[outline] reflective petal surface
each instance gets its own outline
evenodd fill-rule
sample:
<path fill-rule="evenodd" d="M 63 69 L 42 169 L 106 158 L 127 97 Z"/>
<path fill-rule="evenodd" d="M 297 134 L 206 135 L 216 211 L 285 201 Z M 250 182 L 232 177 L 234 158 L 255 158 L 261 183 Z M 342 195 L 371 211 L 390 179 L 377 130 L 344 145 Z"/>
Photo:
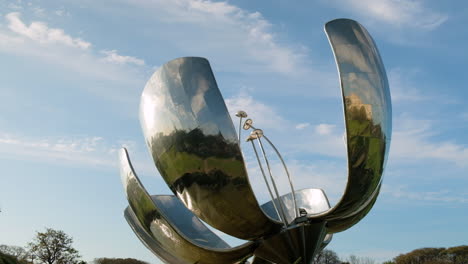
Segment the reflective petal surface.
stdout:
<path fill-rule="evenodd" d="M 124 212 L 124 216 L 130 226 L 136 235 L 140 240 L 150 251 L 161 259 L 164 263 L 171 264 L 184 264 L 185 262 L 167 251 L 164 248 L 157 240 L 153 239 L 152 235 L 141 225 L 135 214 L 131 208 L 127 207 Z"/>
<path fill-rule="evenodd" d="M 338 19 L 329 22 L 324 26 L 334 53 L 339 73 L 344 105 L 344 109 L 348 163 L 348 182 L 343 196 L 336 206 L 324 213 L 310 218 L 318 218 L 327 220 L 327 227 L 329 232 L 337 232 L 345 230 L 355 224 L 370 210 L 376 199 L 380 188 L 383 172 L 390 145 L 392 120 L 391 115 L 391 99 L 385 69 L 376 46 L 366 29 L 355 21 L 347 19 Z"/>
<path fill-rule="evenodd" d="M 323 190 L 319 189 L 304 189 L 295 191 L 297 207 L 305 209 L 307 213 L 312 215 L 321 213 L 327 211 L 330 207 L 329 202 Z M 286 218 L 288 223 L 292 223 L 295 218 L 295 209 L 292 194 L 288 193 L 280 197 L 285 208 Z M 278 219 L 278 215 L 277 215 L 273 205 L 272 201 L 266 203 L 261 206 L 265 213 L 267 213 L 270 217 Z M 276 198 L 275 200 L 276 204 L 277 202 Z"/>
<path fill-rule="evenodd" d="M 159 172 L 173 192 L 178 196 L 188 209 L 208 224 L 230 235 L 243 239 L 254 239 L 279 231 L 281 224 L 265 215 L 259 207 L 248 180 L 247 173 L 235 130 L 207 60 L 203 58 L 186 57 L 173 60 L 165 64 L 155 72 L 146 85 L 142 95 L 140 109 L 140 118 L 146 141 Z"/>
<path fill-rule="evenodd" d="M 280 264 L 291 264 L 295 263 L 308 264 L 312 264 L 314 257 L 321 249 L 322 242 L 326 235 L 325 221 L 319 221 L 314 223 L 307 222 L 298 225 L 294 225 L 287 228 L 263 241 L 255 251 L 255 256 L 273 263 Z"/>
<path fill-rule="evenodd" d="M 126 213 L 126 217 L 139 238 L 154 252 L 163 260 L 169 263 L 205 263 L 209 264 L 230 263 L 235 263 L 253 254 L 257 244 L 253 242 L 249 242 L 237 247 L 231 248 L 215 234 L 211 231 L 189 211 L 182 204 L 177 198 L 168 196 L 155 196 L 153 199 L 144 188 L 132 168 L 127 152 L 124 148 L 120 153 L 121 174 L 127 197 L 130 206 Z"/>
<path fill-rule="evenodd" d="M 338 19 L 326 23 L 325 29 L 333 51 L 338 69 L 343 99 L 348 163 L 348 181 L 341 199 L 332 209 L 324 192 L 319 189 L 304 189 L 290 193 L 259 206 L 249 183 L 246 169 L 235 130 L 209 64 L 205 58 L 187 57 L 171 60 L 155 72 L 146 85 L 141 98 L 140 119 L 146 142 L 161 175 L 175 195 L 149 195 L 134 172 L 126 150 L 119 151 L 121 175 L 129 206 L 125 211 L 125 218 L 143 244 L 166 263 L 177 264 L 239 264 L 254 255 L 253 264 L 311 264 L 316 254 L 330 242 L 334 233 L 345 230 L 356 224 L 371 210 L 377 199 L 380 189 L 391 138 L 392 120 L 391 100 L 385 69 L 376 46 L 366 29 L 354 20 Z M 230 235 L 243 239 L 253 240 L 237 247 L 232 248 L 205 225 L 201 220 Z M 285 223 L 280 222 L 274 206 L 284 208 L 283 219 Z M 240 111 L 237 116 L 247 117 L 246 112 Z M 252 120 L 248 119 L 245 126 L 250 127 Z"/>

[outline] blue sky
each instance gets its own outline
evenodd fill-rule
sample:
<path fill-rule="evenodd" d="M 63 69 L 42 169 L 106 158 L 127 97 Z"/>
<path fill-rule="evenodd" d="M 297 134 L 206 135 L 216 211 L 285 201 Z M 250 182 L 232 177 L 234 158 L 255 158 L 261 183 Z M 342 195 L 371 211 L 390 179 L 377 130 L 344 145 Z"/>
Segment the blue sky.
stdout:
<path fill-rule="evenodd" d="M 116 152 L 122 145 L 128 148 L 139 176 L 151 194 L 163 194 L 169 191 L 155 169 L 145 146 L 138 118 L 139 97 L 147 80 L 155 69 L 169 60 L 184 56 L 200 56 L 209 59 L 221 91 L 231 112 L 243 109 L 254 119 L 254 123 L 265 131 L 282 152 L 298 188 L 314 187 L 325 189 L 333 204 L 339 199 L 346 182 L 346 160 L 343 142 L 343 120 L 338 78 L 331 50 L 323 30 L 324 23 L 335 18 L 352 18 L 364 25 L 375 39 L 387 70 L 393 102 L 393 136 L 382 192 L 374 208 L 365 219 L 349 230 L 336 234 L 329 247 L 345 258 L 351 254 L 370 257 L 382 261 L 419 247 L 449 247 L 468 243 L 468 121 L 466 60 L 468 41 L 468 5 L 462 1 L 383 0 L 249 1 L 147 0 L 81 1 L 0 0 L 0 165 L 3 170 L 0 180 L 0 244 L 24 245 L 31 240 L 35 231 L 50 227 L 63 230 L 74 238 L 76 247 L 86 260 L 102 257 L 133 257 L 153 263 L 160 263 L 136 238 L 122 216 L 127 203 L 119 177 Z M 246 144 L 246 154 L 251 180 L 260 202 L 267 202 L 267 196 Z"/>

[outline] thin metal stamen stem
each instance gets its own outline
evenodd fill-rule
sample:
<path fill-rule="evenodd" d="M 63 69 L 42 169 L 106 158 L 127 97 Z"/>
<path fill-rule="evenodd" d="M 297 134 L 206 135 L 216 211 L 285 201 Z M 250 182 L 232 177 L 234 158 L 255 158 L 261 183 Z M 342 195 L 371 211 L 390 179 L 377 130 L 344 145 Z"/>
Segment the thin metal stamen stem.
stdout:
<path fill-rule="evenodd" d="M 242 120 L 242 116 L 240 117 L 239 126 L 238 139 L 239 147 L 241 143 L 240 138 L 241 140 L 241 134 Z"/>
<path fill-rule="evenodd" d="M 275 200 L 269 184 L 266 177 L 264 170 L 262 165 L 257 151 L 254 142 L 253 144 L 253 140 L 251 140 L 251 143 L 255 153 L 259 166 L 265 182 L 271 198 L 272 199 L 272 203 L 274 207 L 275 211 L 278 216 L 279 219 L 284 222 L 282 218 L 274 201 Z"/>
<path fill-rule="evenodd" d="M 282 216 L 283 214 L 283 219 L 286 226 L 288 226 L 287 219 L 286 221 L 286 216 L 282 202 L 280 198 L 279 193 L 276 186 L 274 179 L 272 175 L 271 168 L 269 164 L 269 162 L 266 156 L 264 148 L 260 138 L 259 136 L 258 140 L 263 156 L 267 166 L 270 177 L 277 199 L 280 209 Z"/>
<path fill-rule="evenodd" d="M 295 190 L 288 170 L 286 165 L 282 157 L 277 149 L 269 139 L 264 135 L 263 136 L 271 146 L 274 150 L 278 156 L 281 161 L 284 168 L 286 172 L 289 182 L 292 193 L 293 200 L 294 204 L 295 212 L 295 216 L 296 218 L 299 217 L 298 211 L 297 202 L 295 194 Z"/>

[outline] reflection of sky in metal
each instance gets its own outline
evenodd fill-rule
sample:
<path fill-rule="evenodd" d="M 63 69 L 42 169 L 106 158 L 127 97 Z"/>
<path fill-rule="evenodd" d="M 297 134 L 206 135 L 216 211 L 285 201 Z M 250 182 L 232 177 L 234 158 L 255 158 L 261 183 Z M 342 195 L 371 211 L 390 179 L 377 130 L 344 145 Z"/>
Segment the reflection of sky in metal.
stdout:
<path fill-rule="evenodd" d="M 358 95 L 363 104 L 371 105 L 374 118 L 374 124 L 380 124 L 388 137 L 389 139 L 391 135 L 391 109 L 390 101 L 386 98 L 390 98 L 387 77 L 380 56 L 373 40 L 366 30 L 361 25 L 357 24 L 351 25 L 352 29 L 348 31 L 339 32 L 340 28 L 339 25 L 327 28 L 328 35 L 332 43 L 338 66 L 343 87 L 343 95 L 346 97 L 352 94 Z"/>
<path fill-rule="evenodd" d="M 133 172 L 124 175 L 135 180 L 127 181 L 126 189 L 130 204 L 140 222 L 163 244 L 175 245 L 184 244 L 196 250 L 201 250 L 196 244 L 214 249 L 219 248 L 227 249 L 228 245 L 203 225 L 193 214 L 221 231 L 240 238 L 254 240 L 271 236 L 259 245 L 255 253 L 272 261 L 288 256 L 281 264 L 299 258 L 294 250 L 278 253 L 273 249 L 285 242 L 281 237 L 287 232 L 292 240 L 298 226 L 288 226 L 296 216 L 291 193 L 280 198 L 286 207 L 286 228 L 279 232 L 280 226 L 271 201 L 263 206 L 271 217 L 265 216 L 257 203 L 249 184 L 234 128 L 208 62 L 202 58 L 188 57 L 176 59 L 165 64 L 149 80 L 142 95 L 140 116 L 145 136 L 156 165 L 169 186 L 178 197 L 168 196 L 155 196 L 151 199 Z M 331 210 L 327 198 L 322 190 L 306 189 L 299 191 L 297 197 L 298 207 L 306 209 L 308 225 L 317 224 L 321 229 L 303 235 L 315 236 L 321 234 L 313 247 L 325 246 L 329 242 L 330 236 L 322 243 L 326 232 L 334 233 L 346 230 L 358 222 L 369 212 L 378 197 L 391 131 L 391 108 L 389 91 L 385 70 L 374 42 L 365 29 L 355 21 L 344 19 L 330 21 L 325 27 L 334 53 L 340 76 L 346 127 L 346 144 L 348 152 L 348 183 L 342 199 Z M 187 254 L 186 250 L 177 247 L 172 249 L 175 254 Z M 148 226 L 151 210 L 157 214 Z M 192 259 L 188 254 L 183 258 Z"/>
<path fill-rule="evenodd" d="M 167 135 L 176 129 L 190 131 L 198 127 L 206 134 L 214 135 L 221 133 L 225 139 L 235 142 L 236 135 L 228 112 L 218 88 L 209 64 L 207 60 L 200 58 L 180 58 L 165 64 L 153 74 L 145 87 L 142 97 L 140 108 L 140 120 L 147 139 L 161 132 L 165 135 Z"/>
<path fill-rule="evenodd" d="M 165 181 L 186 207 L 207 223 L 226 233 L 242 239 L 254 239 L 272 232 L 280 227 L 276 221 L 270 219 L 261 211 L 248 181 L 247 173 L 239 146 L 236 132 L 207 60 L 203 58 L 193 57 L 186 57 L 169 61 L 156 71 L 148 82 L 142 94 L 140 110 L 140 119 L 147 143 L 156 165 Z"/>
<path fill-rule="evenodd" d="M 327 225 L 331 233 L 342 231 L 352 226 L 361 220 L 372 207 L 379 193 L 384 165 L 388 154 L 391 132 L 391 108 L 389 88 L 385 70 L 374 42 L 365 29 L 357 22 L 346 19 L 338 19 L 327 23 L 325 29 L 334 53 L 339 73 L 343 98 L 346 130 L 346 143 L 348 158 L 348 182 L 343 196 L 336 206 L 311 218 L 328 219 Z"/>
<path fill-rule="evenodd" d="M 120 151 L 120 163 L 122 180 L 123 180 L 128 201 L 130 205 L 125 212 L 125 217 L 133 230 L 143 243 L 153 252 L 166 261 L 176 264 L 181 263 L 234 263 L 252 254 L 255 247 L 254 242 L 247 242 L 240 246 L 232 248 L 209 229 L 184 206 L 179 199 L 172 195 L 154 196 L 150 196 L 135 173 L 130 162 L 127 152 L 124 149 Z"/>
<path fill-rule="evenodd" d="M 323 190 L 319 189 L 303 189 L 295 192 L 296 196 L 297 206 L 298 208 L 302 208 L 306 210 L 308 214 L 318 214 L 323 212 L 329 209 L 330 207 L 328 200 Z M 281 199 L 285 207 L 287 222 L 290 223 L 295 219 L 295 209 L 292 195 L 293 194 L 289 193 L 285 195 L 282 195 L 280 199 Z M 266 203 L 261 206 L 264 211 L 271 217 L 279 220 L 271 200 L 270 202 Z M 274 201 L 277 203 L 277 200 Z"/>

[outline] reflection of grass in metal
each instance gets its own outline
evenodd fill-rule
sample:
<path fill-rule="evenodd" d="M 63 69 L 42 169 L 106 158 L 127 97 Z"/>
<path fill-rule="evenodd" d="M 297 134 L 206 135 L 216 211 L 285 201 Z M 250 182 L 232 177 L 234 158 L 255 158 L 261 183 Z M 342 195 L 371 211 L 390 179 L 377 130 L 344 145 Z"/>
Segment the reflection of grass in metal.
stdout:
<path fill-rule="evenodd" d="M 375 125 L 369 120 L 348 120 L 347 125 L 348 130 L 347 133 L 349 138 L 348 141 L 350 170 L 352 170 L 351 175 L 358 175 L 360 179 L 361 184 L 375 187 L 379 184 L 381 177 L 375 177 L 375 175 L 380 175 L 383 169 L 385 145 L 385 140 L 380 125 Z"/>
<path fill-rule="evenodd" d="M 146 193 L 142 187 L 135 178 L 131 178 L 127 185 L 127 190 L 128 198 L 130 205 L 139 221 L 142 223 L 145 228 L 149 227 L 152 220 L 157 212 L 156 208 L 150 196 Z"/>
<path fill-rule="evenodd" d="M 195 172 L 205 173 L 216 170 L 220 170 L 230 177 L 243 177 L 246 173 L 242 162 L 233 158 L 226 159 L 214 157 L 210 157 L 203 159 L 196 155 L 183 152 L 178 152 L 172 147 L 159 157 L 159 161 L 160 171 L 164 172 L 163 176 L 167 183 L 171 184 L 181 177 L 183 175 L 187 173 L 197 173 Z"/>

